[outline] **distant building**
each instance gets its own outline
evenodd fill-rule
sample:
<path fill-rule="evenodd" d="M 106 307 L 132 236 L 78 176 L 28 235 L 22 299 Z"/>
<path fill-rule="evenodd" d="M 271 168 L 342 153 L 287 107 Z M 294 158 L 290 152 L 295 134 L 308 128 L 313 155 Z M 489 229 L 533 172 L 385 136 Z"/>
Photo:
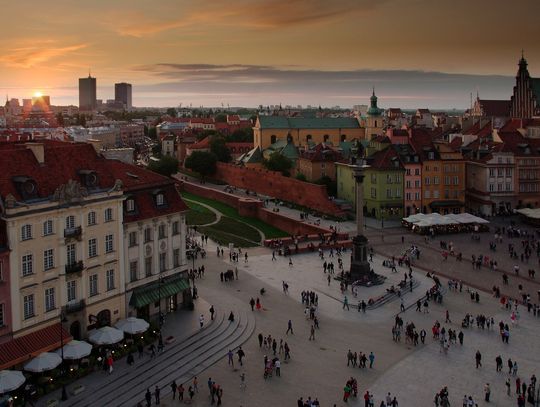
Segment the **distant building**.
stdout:
<path fill-rule="evenodd" d="M 87 78 L 79 78 L 79 109 L 86 111 L 91 111 L 95 110 L 97 106 L 97 102 L 96 98 L 97 94 L 96 88 L 97 88 L 96 82 L 96 78 L 94 78 L 89 75 Z"/>
<path fill-rule="evenodd" d="M 131 110 L 132 106 L 132 84 L 121 82 L 123 83 L 115 83 L 115 102 L 121 102 L 126 110 Z"/>
<path fill-rule="evenodd" d="M 527 62 L 523 56 L 518 63 L 519 68 L 516 77 L 516 84 L 513 90 L 513 94 L 510 101 L 511 105 L 510 113 L 512 118 L 530 118 L 540 115 L 540 78 L 531 78 L 527 68 Z"/>

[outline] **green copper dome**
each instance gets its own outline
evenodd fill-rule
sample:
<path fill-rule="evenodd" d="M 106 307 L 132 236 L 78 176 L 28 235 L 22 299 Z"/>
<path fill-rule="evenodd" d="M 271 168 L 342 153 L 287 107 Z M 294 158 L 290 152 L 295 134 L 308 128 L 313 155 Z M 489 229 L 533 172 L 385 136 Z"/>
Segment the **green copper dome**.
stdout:
<path fill-rule="evenodd" d="M 366 113 L 370 116 L 380 116 L 382 113 L 382 109 L 379 109 L 377 105 L 377 97 L 375 94 L 374 88 L 373 87 L 373 92 L 371 97 L 370 98 L 370 107 Z"/>

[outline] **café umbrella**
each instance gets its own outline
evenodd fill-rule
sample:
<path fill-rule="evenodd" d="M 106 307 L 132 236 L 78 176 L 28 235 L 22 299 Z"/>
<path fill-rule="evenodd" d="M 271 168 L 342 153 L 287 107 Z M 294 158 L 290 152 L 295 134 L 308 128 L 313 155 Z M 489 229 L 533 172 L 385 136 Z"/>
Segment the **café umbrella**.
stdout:
<path fill-rule="evenodd" d="M 115 327 L 121 330 L 126 333 L 131 335 L 138 334 L 145 332 L 149 327 L 149 323 L 142 319 L 133 317 L 128 318 L 124 319 L 115 324 Z"/>
<path fill-rule="evenodd" d="M 120 342 L 124 337 L 124 332 L 118 329 L 107 326 L 94 330 L 89 334 L 89 341 L 97 345 L 111 345 Z"/>
<path fill-rule="evenodd" d="M 26 380 L 24 376 L 21 371 L 8 370 L 0 371 L 0 394 L 9 392 L 15 390 L 21 386 Z"/>
<path fill-rule="evenodd" d="M 90 355 L 92 349 L 92 345 L 84 341 L 73 340 L 63 346 L 63 355 L 64 359 L 75 360 L 83 358 Z M 62 349 L 58 349 L 55 353 L 62 357 Z"/>
<path fill-rule="evenodd" d="M 62 361 L 61 357 L 55 353 L 48 352 L 44 352 L 34 358 L 29 362 L 24 365 L 24 370 L 36 373 L 47 371 L 56 368 Z"/>

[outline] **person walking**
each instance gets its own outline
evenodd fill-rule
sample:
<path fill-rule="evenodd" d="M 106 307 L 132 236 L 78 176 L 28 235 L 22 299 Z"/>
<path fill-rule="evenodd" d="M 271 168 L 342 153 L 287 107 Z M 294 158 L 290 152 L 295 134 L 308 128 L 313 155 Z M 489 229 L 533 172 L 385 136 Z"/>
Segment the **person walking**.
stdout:
<path fill-rule="evenodd" d="M 201 328 L 202 330 L 204 323 L 204 316 L 202 313 L 199 318 L 200 329 Z"/>
<path fill-rule="evenodd" d="M 254 311 L 255 301 L 253 297 L 252 297 L 249 302 L 250 306 L 251 306 L 251 310 Z"/>
<path fill-rule="evenodd" d="M 343 302 L 343 306 L 342 309 L 348 308 L 346 309 L 349 310 L 350 310 L 347 296 L 344 296 Z"/>
<path fill-rule="evenodd" d="M 478 349 L 475 355 L 476 367 L 477 368 L 478 368 L 482 366 L 481 362 L 481 358 L 482 358 L 481 354 L 479 350 Z"/>
<path fill-rule="evenodd" d="M 245 354 L 241 346 L 240 346 L 236 353 L 237 353 L 238 356 L 238 360 L 241 366 L 243 366 L 243 359 L 245 356 Z"/>
<path fill-rule="evenodd" d="M 246 386 L 245 373 L 241 373 L 243 374 L 240 374 L 240 386 L 241 390 L 245 390 L 246 388 Z"/>
<path fill-rule="evenodd" d="M 198 379 L 196 375 L 193 379 L 192 387 L 193 387 L 194 392 L 198 393 L 199 392 L 198 387 Z"/>
<path fill-rule="evenodd" d="M 176 382 L 174 381 L 176 380 L 173 380 L 170 386 L 171 386 L 172 395 L 172 399 L 174 400 L 176 396 L 177 386 Z"/>
<path fill-rule="evenodd" d="M 292 320 L 289 319 L 288 322 L 288 327 L 286 332 L 286 336 L 290 331 L 292 335 L 293 333 L 294 335 L 292 324 Z"/>
<path fill-rule="evenodd" d="M 490 401 L 490 393 L 491 391 L 489 383 L 486 383 L 486 385 L 484 387 L 485 401 L 488 402 Z"/>
<path fill-rule="evenodd" d="M 183 384 L 180 384 L 177 389 L 178 391 L 178 399 L 179 401 L 183 401 L 184 399 L 184 389 Z M 191 386 L 190 387 L 191 389 Z"/>
<path fill-rule="evenodd" d="M 312 324 L 310 329 L 310 333 L 309 340 L 315 340 L 315 329 L 313 324 Z"/>
<path fill-rule="evenodd" d="M 234 355 L 231 349 L 229 349 L 227 353 L 228 359 L 228 365 L 232 365 L 232 366 L 234 370 L 234 362 L 233 357 Z"/>
<path fill-rule="evenodd" d="M 275 370 L 276 372 L 276 376 L 278 377 L 282 376 L 280 374 L 280 369 L 281 363 L 279 359 L 275 359 L 277 360 L 274 363 Z"/>
<path fill-rule="evenodd" d="M 160 390 L 158 386 L 156 384 L 154 393 L 155 399 L 155 403 L 156 405 L 160 405 Z"/>
<path fill-rule="evenodd" d="M 375 357 L 373 353 L 374 352 L 370 352 L 369 357 L 370 365 L 369 363 L 369 368 L 373 368 L 373 364 L 375 359 Z"/>
<path fill-rule="evenodd" d="M 151 406 L 152 396 L 151 392 L 150 392 L 149 388 L 147 388 L 147 392 L 145 394 L 146 406 L 149 407 Z"/>
<path fill-rule="evenodd" d="M 213 305 L 212 304 L 209 310 L 209 311 L 211 315 L 211 320 L 214 320 L 214 316 L 215 310 Z"/>

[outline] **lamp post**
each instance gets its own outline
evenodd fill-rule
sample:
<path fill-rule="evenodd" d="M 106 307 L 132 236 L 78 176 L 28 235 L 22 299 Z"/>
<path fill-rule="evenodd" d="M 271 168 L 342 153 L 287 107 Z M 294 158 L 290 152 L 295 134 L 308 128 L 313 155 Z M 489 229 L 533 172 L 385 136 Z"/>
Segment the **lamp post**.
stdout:
<path fill-rule="evenodd" d="M 158 299 L 159 305 L 158 310 L 159 316 L 158 314 L 159 321 L 159 325 L 160 331 L 163 324 L 163 318 L 161 306 L 162 299 L 161 296 L 161 287 L 162 283 L 161 270 L 161 266 L 160 268 L 158 278 Z"/>
<path fill-rule="evenodd" d="M 61 376 L 65 376 L 64 356 L 63 331 L 63 323 L 68 321 L 67 320 L 62 310 L 59 317 L 60 319 L 60 333 L 61 355 Z M 68 399 L 65 382 L 62 383 L 62 388 L 61 399 L 62 401 L 66 401 Z"/>
<path fill-rule="evenodd" d="M 384 210 L 382 206 L 381 206 L 380 210 L 381 218 L 381 229 L 384 229 Z"/>

